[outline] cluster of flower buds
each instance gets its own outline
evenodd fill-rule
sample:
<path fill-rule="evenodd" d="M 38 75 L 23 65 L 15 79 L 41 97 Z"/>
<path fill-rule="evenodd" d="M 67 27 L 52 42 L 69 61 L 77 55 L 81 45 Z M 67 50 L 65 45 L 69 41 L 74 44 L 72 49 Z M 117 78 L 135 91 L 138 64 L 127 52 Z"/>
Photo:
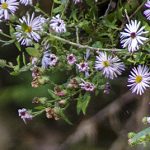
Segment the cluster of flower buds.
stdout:
<path fill-rule="evenodd" d="M 95 87 L 93 83 L 87 82 L 83 80 L 82 81 L 81 85 L 80 83 L 81 89 L 82 89 L 86 91 L 90 92 L 94 91 Z"/>
<path fill-rule="evenodd" d="M 106 82 L 104 89 L 104 94 L 110 94 L 111 88 L 111 86 L 109 82 Z"/>
<path fill-rule="evenodd" d="M 76 78 L 72 78 L 72 80 L 71 78 L 67 86 L 69 88 L 74 88 L 75 89 L 79 87 L 79 84 Z"/>
<path fill-rule="evenodd" d="M 61 89 L 59 86 L 56 86 L 54 89 L 55 94 L 58 96 L 65 96 L 66 95 L 66 91 Z"/>
<path fill-rule="evenodd" d="M 45 104 L 47 102 L 47 98 L 45 97 L 34 97 L 32 101 L 33 104 Z"/>
<path fill-rule="evenodd" d="M 39 87 L 39 83 L 38 80 L 41 76 L 41 74 L 38 67 L 34 67 L 32 71 L 32 78 L 33 78 L 31 83 L 32 87 L 36 88 Z"/>
<path fill-rule="evenodd" d="M 49 119 L 53 119 L 52 118 L 56 120 L 59 120 L 60 119 L 58 115 L 56 110 L 54 109 L 56 108 L 51 108 L 49 107 L 45 109 L 46 113 L 46 117 Z"/>
<path fill-rule="evenodd" d="M 49 79 L 47 76 L 43 76 L 42 74 L 43 72 L 42 68 L 37 67 L 37 63 L 36 65 L 37 62 L 35 58 L 34 59 L 33 57 L 32 62 L 33 67 L 31 68 L 32 74 L 32 78 L 33 78 L 31 83 L 32 87 L 36 88 L 40 86 L 41 85 L 48 83 Z"/>

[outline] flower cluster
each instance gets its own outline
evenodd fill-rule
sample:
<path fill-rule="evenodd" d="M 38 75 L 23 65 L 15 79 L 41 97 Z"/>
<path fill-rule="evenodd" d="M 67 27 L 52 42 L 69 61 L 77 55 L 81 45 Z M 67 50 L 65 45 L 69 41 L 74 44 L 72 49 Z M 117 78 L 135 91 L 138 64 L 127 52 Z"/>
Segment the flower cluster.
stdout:
<path fill-rule="evenodd" d="M 40 3 L 30 0 L 0 0 L 0 20 L 8 25 L 10 22 L 10 34 L 5 34 L 2 30 L 0 34 L 11 40 L 9 42 L 1 40 L 6 45 L 14 42 L 14 43 L 22 55 L 23 56 L 23 63 L 18 62 L 22 59 L 20 56 L 17 60 L 17 67 L 12 65 L 11 63 L 5 64 L 18 73 L 28 70 L 32 72 L 32 80 L 31 85 L 35 88 L 48 83 L 52 84 L 53 88 L 48 90 L 51 96 L 54 100 L 47 102 L 46 100 L 40 104 L 44 106 L 47 118 L 52 118 L 56 119 L 60 115 L 58 111 L 56 111 L 55 107 L 61 107 L 60 104 L 65 101 L 69 103 L 69 98 L 77 97 L 81 95 L 86 99 L 91 93 L 95 93 L 101 89 L 103 90 L 105 94 L 109 94 L 111 91 L 110 81 L 115 79 L 120 76 L 122 76 L 126 69 L 128 73 L 128 66 L 132 66 L 128 79 L 127 86 L 134 93 L 141 95 L 150 87 L 150 75 L 149 62 L 145 61 L 135 60 L 145 55 L 146 59 L 150 58 L 148 53 L 144 48 L 149 46 L 148 44 L 149 36 L 148 25 L 140 20 L 136 19 L 131 19 L 126 15 L 128 23 L 122 24 L 123 29 L 114 27 L 115 23 L 107 26 L 101 19 L 108 19 L 110 18 L 100 17 L 99 22 L 103 24 L 95 30 L 97 36 L 93 37 L 95 33 L 87 38 L 88 34 L 92 33 L 91 29 L 96 28 L 96 14 L 93 22 L 88 19 L 89 15 L 84 15 L 86 11 L 77 17 L 78 12 L 65 15 L 67 10 L 72 11 L 69 6 L 78 7 L 79 5 L 79 9 L 87 5 L 83 5 L 87 1 L 79 0 L 74 0 L 70 3 L 67 3 L 66 8 L 61 11 L 63 5 L 61 4 L 53 5 L 51 12 L 48 14 L 39 7 Z M 69 78 L 64 84 L 58 85 L 52 81 L 50 82 L 49 76 L 55 72 L 55 68 L 58 71 L 62 71 L 71 76 Z M 24 108 L 18 110 L 19 115 L 25 123 L 34 117 Z M 145 3 L 145 9 L 143 15 L 148 20 L 150 20 L 150 0 Z M 33 9 L 27 11 L 26 13 L 17 15 L 20 10 L 19 10 L 22 5 L 28 9 L 28 7 L 32 7 Z M 93 5 L 99 5 L 97 0 L 92 1 Z M 101 31 L 104 26 L 103 32 L 109 32 L 105 34 L 101 34 Z M 91 14 L 94 14 L 93 9 L 91 9 Z M 113 30 L 115 35 L 111 35 Z M 104 30 L 108 27 L 108 31 Z M 119 31 L 119 35 L 115 34 Z M 30 57 L 26 57 L 27 53 Z M 26 63 L 29 59 L 30 63 Z M 101 47 L 106 46 L 106 49 Z M 115 47 L 122 47 L 120 48 L 113 48 Z M 24 64 L 23 68 L 20 67 Z M 32 3 L 38 3 L 35 5 Z M 74 9 L 77 11 L 78 8 Z"/>

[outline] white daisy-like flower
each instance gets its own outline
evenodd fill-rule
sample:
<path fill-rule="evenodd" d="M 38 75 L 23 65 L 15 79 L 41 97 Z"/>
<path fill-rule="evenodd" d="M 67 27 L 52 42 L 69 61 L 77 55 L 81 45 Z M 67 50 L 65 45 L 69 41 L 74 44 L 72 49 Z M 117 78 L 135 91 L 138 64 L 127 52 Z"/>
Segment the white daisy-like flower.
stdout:
<path fill-rule="evenodd" d="M 37 43 L 40 39 L 40 32 L 44 29 L 42 28 L 43 22 L 43 17 L 39 16 L 37 16 L 36 18 L 34 13 L 30 16 L 28 12 L 25 17 L 24 15 L 22 18 L 23 19 L 19 19 L 20 25 L 18 25 L 15 27 L 16 31 L 15 34 L 18 41 L 21 42 L 21 45 L 25 45 L 27 46 L 32 45 L 32 40 L 35 40 Z"/>
<path fill-rule="evenodd" d="M 27 121 L 28 121 L 32 120 L 33 116 L 24 108 L 20 109 L 18 109 L 18 113 L 21 118 L 24 122 L 26 125 Z"/>
<path fill-rule="evenodd" d="M 58 61 L 58 57 L 54 54 L 50 53 L 49 51 L 45 51 L 42 59 L 42 66 L 43 68 L 47 68 L 50 67 L 55 66 Z"/>
<path fill-rule="evenodd" d="M 0 18 L 4 18 L 5 20 L 9 20 L 10 14 L 14 14 L 18 8 L 19 2 L 18 4 L 17 0 L 1 0 L 0 3 Z"/>
<path fill-rule="evenodd" d="M 80 72 L 87 72 L 89 69 L 88 63 L 86 62 L 80 62 L 82 63 L 76 64 L 79 71 Z"/>
<path fill-rule="evenodd" d="M 145 5 L 148 9 L 144 11 L 144 15 L 146 16 L 149 21 L 150 19 L 150 0 L 147 0 L 146 4 L 145 2 Z"/>
<path fill-rule="evenodd" d="M 133 52 L 138 50 L 140 45 L 143 45 L 143 42 L 147 40 L 148 38 L 141 36 L 143 35 L 147 33 L 148 33 L 148 31 L 144 31 L 145 26 L 143 26 L 140 28 L 139 29 L 140 25 L 141 22 L 139 20 L 139 23 L 136 19 L 135 21 L 131 20 L 131 23 L 127 24 L 126 25 L 126 29 L 125 27 L 124 32 L 121 32 L 121 37 L 120 35 L 122 47 L 125 48 L 127 47 L 129 52 Z"/>
<path fill-rule="evenodd" d="M 29 5 L 33 5 L 32 0 L 20 0 L 20 3 L 25 5 L 25 6 Z"/>
<path fill-rule="evenodd" d="M 53 16 L 51 20 L 50 21 L 50 26 L 55 32 L 60 33 L 66 32 L 66 26 L 64 22 L 60 17 L 60 14 L 56 15 L 54 18 Z"/>
<path fill-rule="evenodd" d="M 82 0 L 74 0 L 72 1 L 76 4 L 82 2 Z"/>
<path fill-rule="evenodd" d="M 93 83 L 87 82 L 82 79 L 82 83 L 80 84 L 78 84 L 82 87 L 80 88 L 86 91 L 90 91 L 90 92 L 94 91 L 95 87 Z"/>
<path fill-rule="evenodd" d="M 142 95 L 146 89 L 146 88 L 150 87 L 150 71 L 148 67 L 146 66 L 142 66 L 140 65 L 136 68 L 135 66 L 132 70 L 130 76 L 129 74 L 128 83 L 129 83 L 128 86 L 131 87 L 132 93 L 136 93 Z"/>
<path fill-rule="evenodd" d="M 110 55 L 106 55 L 108 54 L 105 52 L 99 52 L 99 56 L 96 56 L 95 67 L 96 70 L 102 71 L 103 75 L 107 78 L 113 79 L 119 75 L 120 75 L 123 73 L 121 72 L 125 70 L 125 66 L 117 56 L 114 57 Z"/>

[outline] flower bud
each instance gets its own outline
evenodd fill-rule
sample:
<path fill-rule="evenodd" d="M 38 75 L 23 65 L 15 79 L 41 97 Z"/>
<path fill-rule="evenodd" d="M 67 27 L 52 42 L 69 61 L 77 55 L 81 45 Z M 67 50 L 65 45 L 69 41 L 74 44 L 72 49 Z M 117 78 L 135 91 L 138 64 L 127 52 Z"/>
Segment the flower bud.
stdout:
<path fill-rule="evenodd" d="M 42 77 L 38 78 L 38 82 L 42 85 L 43 85 L 49 82 L 49 78 L 46 76 L 40 76 Z"/>
<path fill-rule="evenodd" d="M 59 103 L 62 107 L 63 106 L 65 105 L 67 101 L 65 100 L 60 100 Z"/>

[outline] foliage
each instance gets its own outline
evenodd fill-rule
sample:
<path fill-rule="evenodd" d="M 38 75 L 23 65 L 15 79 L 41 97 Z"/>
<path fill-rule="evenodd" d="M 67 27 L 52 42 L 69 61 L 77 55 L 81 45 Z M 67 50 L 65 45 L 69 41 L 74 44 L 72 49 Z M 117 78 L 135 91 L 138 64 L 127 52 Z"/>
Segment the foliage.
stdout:
<path fill-rule="evenodd" d="M 0 68 L 9 68 L 11 75 L 15 76 L 30 71 L 32 75 L 32 80 L 31 84 L 33 88 L 37 88 L 41 86 L 48 85 L 46 88 L 48 96 L 39 97 L 36 95 L 32 102 L 35 104 L 34 111 L 30 111 L 24 116 L 19 115 L 27 118 L 29 113 L 34 117 L 44 112 L 48 118 L 58 119 L 61 118 L 71 124 L 65 113 L 68 107 L 74 102 L 76 102 L 77 114 L 81 113 L 85 114 L 91 99 L 94 94 L 97 95 L 102 91 L 106 94 L 110 94 L 110 88 L 109 81 L 121 75 L 126 68 L 127 72 L 132 67 L 138 67 L 134 73 L 135 68 L 131 70 L 132 77 L 129 75 L 129 85 L 133 93 L 136 93 L 142 95 L 145 89 L 150 87 L 150 74 L 149 70 L 150 62 L 150 47 L 149 40 L 150 32 L 149 21 L 143 14 L 145 1 L 139 1 L 131 0 L 130 2 L 106 0 L 101 1 L 87 0 L 52 0 L 50 4 L 49 12 L 45 12 L 41 7 L 41 1 L 37 2 L 28 6 L 24 6 L 28 13 L 22 11 L 18 6 L 26 4 L 16 2 L 16 8 L 22 13 L 12 13 L 6 5 L 2 4 L 1 9 L 6 9 L 10 18 L 1 12 L 1 22 L 7 26 L 9 33 L 5 33 L 3 29 L 0 31 L 2 47 L 14 44 L 19 53 L 14 63 L 4 59 L 0 59 Z M 150 133 L 149 128 L 140 132 L 130 139 L 131 143 L 137 143 L 145 136 Z M 58 74 L 61 74 L 65 76 L 65 80 L 58 82 L 52 77 Z M 131 26 L 135 23 L 132 31 L 130 31 L 130 36 L 125 38 L 128 35 L 122 32 L 129 31 L 128 26 Z M 136 86 L 133 85 L 140 85 L 140 89 Z M 143 73 L 136 74 L 135 72 L 141 72 Z M 138 23 L 139 20 L 142 24 Z"/>

